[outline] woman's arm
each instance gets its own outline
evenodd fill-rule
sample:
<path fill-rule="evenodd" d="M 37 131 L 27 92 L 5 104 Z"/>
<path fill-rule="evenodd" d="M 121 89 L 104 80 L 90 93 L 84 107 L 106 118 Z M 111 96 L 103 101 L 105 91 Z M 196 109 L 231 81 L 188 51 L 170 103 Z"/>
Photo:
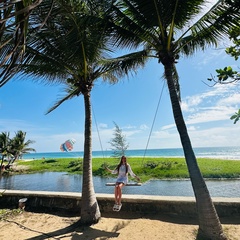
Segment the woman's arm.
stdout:
<path fill-rule="evenodd" d="M 139 182 L 140 180 L 140 178 L 135 174 L 133 172 L 130 165 L 128 163 L 128 171 L 132 177 L 136 178 Z"/>
<path fill-rule="evenodd" d="M 106 166 L 105 165 L 105 170 L 106 170 L 111 173 L 112 173 L 112 170 L 110 169 Z"/>
<path fill-rule="evenodd" d="M 117 172 L 117 170 L 113 170 L 109 169 L 106 165 L 105 167 L 105 171 L 106 170 L 112 174 L 116 174 Z"/>

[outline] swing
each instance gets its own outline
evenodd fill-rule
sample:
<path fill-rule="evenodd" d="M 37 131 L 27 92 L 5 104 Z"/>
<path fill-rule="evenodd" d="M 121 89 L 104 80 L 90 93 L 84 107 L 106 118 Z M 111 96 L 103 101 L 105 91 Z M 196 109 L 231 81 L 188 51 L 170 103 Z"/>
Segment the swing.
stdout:
<path fill-rule="evenodd" d="M 141 186 L 142 184 L 143 183 L 134 182 L 130 182 L 132 183 L 128 183 L 124 186 Z M 114 186 L 117 184 L 115 183 L 107 183 L 104 185 L 109 186 Z"/>
<path fill-rule="evenodd" d="M 142 161 L 142 166 L 146 155 L 147 150 L 150 139 L 150 137 L 152 133 L 153 128 L 156 118 L 158 110 L 162 96 L 163 90 L 165 85 L 165 81 L 162 87 L 162 91 L 161 91 L 157 106 L 157 107 L 154 117 L 150 132 L 148 138 L 146 147 L 144 153 Z M 98 137 L 100 142 L 101 148 L 102 150 L 102 144 L 100 136 L 97 125 L 96 117 L 95 116 L 94 112 L 93 110 L 93 114 L 95 122 L 97 129 Z M 126 187 L 129 186 L 142 186 L 142 183 L 136 182 L 130 182 L 125 185 Z M 107 183 L 104 185 L 109 186 L 114 186 L 117 184 L 115 183 Z M 104 158 L 104 153 L 103 156 Z"/>

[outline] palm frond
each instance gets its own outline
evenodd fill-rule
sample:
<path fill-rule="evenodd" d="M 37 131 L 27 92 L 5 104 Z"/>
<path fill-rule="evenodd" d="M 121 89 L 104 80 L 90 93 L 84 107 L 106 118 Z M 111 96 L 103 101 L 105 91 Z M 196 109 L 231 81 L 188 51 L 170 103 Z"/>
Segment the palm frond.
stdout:
<path fill-rule="evenodd" d="M 5 1 L 0 4 L 0 39 L 1 43 L 0 54 L 0 65 L 1 69 L 0 74 L 0 87 L 9 81 L 14 75 L 18 71 L 14 64 L 21 62 L 23 59 L 25 50 L 26 42 L 26 38 L 28 30 L 29 17 L 32 10 L 38 7 L 42 2 L 42 0 L 37 0 L 35 1 Z M 7 66 L 8 67 L 2 67 Z"/>
<path fill-rule="evenodd" d="M 65 92 L 68 94 L 66 95 L 65 96 L 60 98 L 49 110 L 47 110 L 46 114 L 48 114 L 57 108 L 64 102 L 73 98 L 77 96 L 79 96 L 80 92 L 79 92 L 78 88 L 74 87 L 75 86 L 69 87 L 69 86 L 65 88 L 64 91 Z"/>
<path fill-rule="evenodd" d="M 240 22 L 240 0 L 234 1 L 222 1 L 217 2 L 209 11 L 194 24 L 180 37 L 176 43 L 178 46 L 178 48 L 175 52 L 179 52 L 181 49 L 184 54 L 191 54 L 195 51 L 200 48 L 203 50 L 211 45 L 217 46 L 218 41 L 229 36 L 229 30 L 233 27 L 238 26 Z"/>
<path fill-rule="evenodd" d="M 140 67 L 146 66 L 145 65 L 148 60 L 148 55 L 149 51 L 145 50 L 135 52 L 118 57 L 109 59 L 104 59 L 102 62 L 102 66 L 100 70 L 101 75 L 99 75 L 100 78 L 100 76 L 105 80 L 110 80 L 111 83 L 115 83 L 119 81 L 118 77 L 119 78 L 121 78 L 124 76 L 128 76 L 128 74 L 132 72 L 136 73 L 136 70 Z"/>

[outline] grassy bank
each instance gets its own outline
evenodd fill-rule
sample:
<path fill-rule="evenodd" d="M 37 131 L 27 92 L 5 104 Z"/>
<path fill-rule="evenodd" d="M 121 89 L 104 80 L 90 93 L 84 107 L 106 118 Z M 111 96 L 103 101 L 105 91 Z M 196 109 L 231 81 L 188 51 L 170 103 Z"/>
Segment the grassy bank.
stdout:
<path fill-rule="evenodd" d="M 139 176 L 143 182 L 150 179 L 183 178 L 187 178 L 189 177 L 185 160 L 184 158 L 141 158 L 134 157 L 128 158 L 128 162 L 129 162 L 135 174 Z M 27 161 L 22 160 L 17 162 L 19 167 L 24 167 L 24 173 L 28 173 L 50 171 L 67 172 L 73 174 L 82 174 L 82 159 L 65 158 L 63 159 L 50 159 Z M 198 164 L 202 173 L 204 178 L 211 178 L 215 179 L 224 178 L 240 178 L 240 160 L 226 160 L 208 159 L 200 158 L 198 160 Z M 104 165 L 107 164 L 110 169 L 114 169 L 120 160 L 112 158 L 93 158 L 93 175 L 98 176 L 114 176 L 104 170 Z"/>

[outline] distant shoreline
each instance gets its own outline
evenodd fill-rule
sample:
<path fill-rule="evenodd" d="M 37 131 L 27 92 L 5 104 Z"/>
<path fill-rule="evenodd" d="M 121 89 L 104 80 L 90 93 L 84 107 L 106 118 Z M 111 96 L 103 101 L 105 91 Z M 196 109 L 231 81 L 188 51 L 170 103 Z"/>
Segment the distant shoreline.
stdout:
<path fill-rule="evenodd" d="M 213 159 L 236 160 L 240 160 L 240 147 L 202 147 L 200 148 L 194 148 L 194 152 L 197 158 L 209 158 Z M 130 158 L 144 158 L 142 159 L 151 158 L 184 158 L 184 154 L 182 148 L 168 148 L 166 149 L 147 149 L 127 150 L 125 155 Z M 60 152 L 47 152 L 35 153 L 25 154 L 22 159 L 25 160 L 32 159 L 30 160 L 39 159 L 47 159 L 70 158 L 83 158 L 83 151 L 64 152 L 58 151 Z M 92 158 L 109 158 L 113 156 L 112 151 L 108 150 L 103 151 L 92 151 Z"/>

